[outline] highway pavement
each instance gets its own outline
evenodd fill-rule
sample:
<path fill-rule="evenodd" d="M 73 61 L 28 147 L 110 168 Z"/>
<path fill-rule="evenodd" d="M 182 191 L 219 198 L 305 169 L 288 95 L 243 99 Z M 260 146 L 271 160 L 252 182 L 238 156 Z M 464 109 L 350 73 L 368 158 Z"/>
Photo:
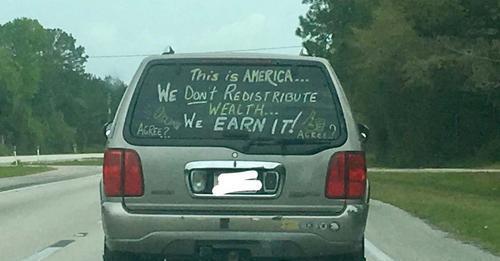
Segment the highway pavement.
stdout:
<path fill-rule="evenodd" d="M 48 173 L 47 177 L 55 175 L 70 177 L 57 180 L 48 178 L 46 184 L 41 177 L 36 183 L 26 183 L 14 186 L 5 179 L 0 179 L 0 185 L 9 183 L 10 189 L 0 190 L 0 260 L 59 260 L 84 261 L 101 259 L 103 247 L 103 234 L 100 218 L 98 185 L 100 177 L 100 168 L 95 166 L 72 166 L 61 168 L 58 172 Z M 422 221 L 393 206 L 372 199 L 370 206 L 370 211 L 366 234 L 367 239 L 365 243 L 367 260 L 371 261 L 412 260 L 439 261 L 447 260 L 460 261 L 499 261 L 500 257 L 494 256 L 472 245 L 466 244 L 453 239 L 445 233 L 434 229 Z"/>

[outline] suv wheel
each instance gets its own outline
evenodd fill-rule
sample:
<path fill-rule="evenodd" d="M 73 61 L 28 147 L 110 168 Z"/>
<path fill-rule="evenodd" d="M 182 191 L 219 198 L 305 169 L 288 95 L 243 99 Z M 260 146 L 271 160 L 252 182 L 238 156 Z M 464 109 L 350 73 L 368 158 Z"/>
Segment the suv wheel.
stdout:
<path fill-rule="evenodd" d="M 341 261 L 366 261 L 365 254 L 364 239 L 363 237 L 362 245 L 361 249 L 357 252 L 344 255 L 338 259 Z"/>
<path fill-rule="evenodd" d="M 346 254 L 339 256 L 335 256 L 329 257 L 322 260 L 335 261 L 366 261 L 364 247 L 364 238 L 363 241 L 361 249 L 357 252 Z"/>
<path fill-rule="evenodd" d="M 365 253 L 354 253 L 352 254 L 344 255 L 337 260 L 341 261 L 366 261 L 364 254 Z"/>
<path fill-rule="evenodd" d="M 138 256 L 131 253 L 121 252 L 115 251 L 111 251 L 105 244 L 104 248 L 103 261 L 117 261 L 121 260 L 124 261 L 128 261 L 137 260 Z"/>
<path fill-rule="evenodd" d="M 140 255 L 133 253 L 127 252 L 111 251 L 105 244 L 104 247 L 103 261 L 164 261 L 164 257 L 159 256 L 147 255 L 149 256 L 144 255 Z"/>

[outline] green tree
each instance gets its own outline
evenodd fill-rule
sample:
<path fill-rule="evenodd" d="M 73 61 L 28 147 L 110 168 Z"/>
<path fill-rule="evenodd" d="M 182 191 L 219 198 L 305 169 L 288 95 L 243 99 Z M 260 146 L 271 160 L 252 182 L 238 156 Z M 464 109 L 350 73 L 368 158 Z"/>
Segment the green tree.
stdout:
<path fill-rule="evenodd" d="M 37 20 L 22 18 L 0 25 L 0 143 L 0 153 L 6 153 L 7 147 L 16 145 L 20 153 L 34 153 L 36 146 L 41 146 L 43 153 L 72 151 L 73 144 L 77 144 L 84 150 L 101 148 L 104 142 L 101 132 L 101 125 L 108 120 L 108 107 L 115 109 L 125 87 L 123 83 L 118 80 L 110 78 L 102 79 L 85 73 L 85 63 L 87 59 L 84 48 L 76 45 L 76 40 L 69 34 L 59 29 L 45 29 Z"/>
<path fill-rule="evenodd" d="M 498 101 L 500 97 L 500 55 L 499 44 L 500 0 L 486 1 L 479 4 L 471 0 L 427 0 L 421 1 L 397 0 L 364 1 L 360 0 L 303 1 L 312 5 L 306 16 L 301 18 L 301 25 L 297 32 L 311 53 L 328 58 L 336 69 L 352 102 L 357 118 L 368 123 L 373 130 L 369 150 L 375 152 L 378 162 L 395 165 L 435 165 L 454 160 L 488 157 L 493 161 L 500 150 L 500 139 L 498 129 L 500 125 Z M 329 42 L 324 41 L 328 36 L 333 36 Z"/>
<path fill-rule="evenodd" d="M 42 135 L 38 128 L 42 125 L 37 119 L 33 118 L 30 104 L 32 99 L 38 90 L 38 85 L 40 78 L 40 53 L 43 49 L 44 41 L 44 28 L 35 21 L 26 19 L 18 19 L 1 26 L 0 39 L 0 44 L 4 58 L 7 62 L 2 64 L 1 72 L 3 71 L 1 80 L 3 87 L 7 92 L 7 106 L 2 113 L 7 133 L 10 134 L 14 144 L 19 144 L 21 149 L 26 149 L 24 141 L 29 140 L 33 143 L 37 143 L 41 141 Z"/>

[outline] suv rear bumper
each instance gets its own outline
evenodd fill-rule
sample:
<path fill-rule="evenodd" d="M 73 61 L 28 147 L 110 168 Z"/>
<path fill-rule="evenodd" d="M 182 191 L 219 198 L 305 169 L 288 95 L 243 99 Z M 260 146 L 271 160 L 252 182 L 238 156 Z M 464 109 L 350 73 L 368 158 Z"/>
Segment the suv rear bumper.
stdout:
<path fill-rule="evenodd" d="M 252 256 L 261 257 L 295 257 L 333 255 L 359 251 L 361 248 L 368 210 L 368 204 L 358 204 L 348 205 L 341 214 L 334 216 L 278 216 L 226 215 L 180 215 L 158 214 L 139 214 L 127 212 L 119 202 L 105 202 L 101 204 L 102 212 L 102 218 L 107 247 L 111 250 L 145 253 L 165 254 L 175 256 L 193 255 L 197 252 L 200 246 L 211 246 L 217 249 L 241 249 L 250 251 Z"/>

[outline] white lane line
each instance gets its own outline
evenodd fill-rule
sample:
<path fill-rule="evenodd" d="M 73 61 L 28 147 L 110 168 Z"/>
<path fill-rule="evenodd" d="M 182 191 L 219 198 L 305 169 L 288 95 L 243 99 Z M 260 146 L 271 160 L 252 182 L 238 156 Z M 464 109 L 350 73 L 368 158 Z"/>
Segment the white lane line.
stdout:
<path fill-rule="evenodd" d="M 61 249 L 74 242 L 74 240 L 61 240 L 46 248 L 23 260 L 24 261 L 40 261 L 48 257 Z"/>
<path fill-rule="evenodd" d="M 68 182 L 73 181 L 79 179 L 90 178 L 94 178 L 97 176 L 102 175 L 99 173 L 95 174 L 94 174 L 87 176 L 72 178 L 60 180 L 44 183 L 35 185 L 31 185 L 14 189 L 4 190 L 6 191 L 0 191 L 0 194 L 7 193 L 24 191 L 25 190 L 29 190 L 43 187 L 60 183 L 64 182 Z"/>
<path fill-rule="evenodd" d="M 369 240 L 365 239 L 365 252 L 366 250 L 369 254 L 370 255 L 376 258 L 376 261 L 394 261 L 394 260 L 370 242 Z"/>
<path fill-rule="evenodd" d="M 30 257 L 23 260 L 24 261 L 39 261 L 44 259 L 51 255 L 60 249 L 62 248 L 60 247 L 49 247 L 35 254 Z"/>

